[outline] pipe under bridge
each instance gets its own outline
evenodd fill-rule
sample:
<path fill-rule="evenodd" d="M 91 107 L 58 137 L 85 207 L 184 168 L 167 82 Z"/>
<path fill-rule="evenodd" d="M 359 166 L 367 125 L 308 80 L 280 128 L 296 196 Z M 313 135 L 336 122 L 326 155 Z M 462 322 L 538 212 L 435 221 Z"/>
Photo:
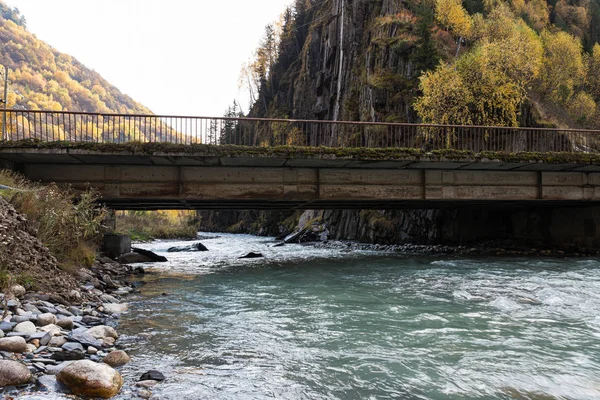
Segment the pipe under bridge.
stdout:
<path fill-rule="evenodd" d="M 8 110 L 4 137 L 0 144 L 0 162 L 35 181 L 68 184 L 79 190 L 90 184 L 101 192 L 103 201 L 115 209 L 204 209 L 251 208 L 257 209 L 386 208 L 424 208 L 501 205 L 590 205 L 600 202 L 600 131 L 535 128 L 520 128 L 359 122 L 108 114 Z"/>

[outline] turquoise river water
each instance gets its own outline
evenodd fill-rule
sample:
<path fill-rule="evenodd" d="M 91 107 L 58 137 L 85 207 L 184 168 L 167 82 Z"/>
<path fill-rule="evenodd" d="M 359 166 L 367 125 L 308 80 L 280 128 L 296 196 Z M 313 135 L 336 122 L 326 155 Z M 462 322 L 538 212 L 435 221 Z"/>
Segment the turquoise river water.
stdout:
<path fill-rule="evenodd" d="M 471 258 L 447 256 L 420 256 L 364 251 L 353 252 L 291 245 L 275 249 L 270 239 L 239 235 L 224 235 L 204 242 L 210 252 L 165 254 L 167 248 L 182 242 L 158 242 L 142 246 L 170 257 L 170 262 L 153 266 L 140 295 L 132 298 L 131 311 L 123 316 L 118 329 L 135 360 L 122 371 L 129 382 L 152 367 L 165 373 L 168 379 L 153 390 L 155 399 L 569 399 L 600 399 L 600 260 L 594 259 Z M 249 251 L 262 252 L 266 258 L 254 260 L 237 259 Z M 131 398 L 135 390 L 127 388 L 120 398 Z"/>

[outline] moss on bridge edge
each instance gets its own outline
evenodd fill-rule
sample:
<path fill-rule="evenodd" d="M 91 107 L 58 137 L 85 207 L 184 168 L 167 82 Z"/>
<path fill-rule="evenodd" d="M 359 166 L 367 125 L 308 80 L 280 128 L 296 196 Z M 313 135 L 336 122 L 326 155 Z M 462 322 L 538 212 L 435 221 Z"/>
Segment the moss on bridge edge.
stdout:
<path fill-rule="evenodd" d="M 545 153 L 531 152 L 508 153 L 502 152 L 483 152 L 475 153 L 470 151 L 447 149 L 428 152 L 415 148 L 349 148 L 281 146 L 273 147 L 248 147 L 250 146 L 193 144 L 153 143 L 131 142 L 121 144 L 109 143 L 82 143 L 60 142 L 45 142 L 33 140 L 24 140 L 9 142 L 0 142 L 0 151 L 6 149 L 73 150 L 115 154 L 148 155 L 168 154 L 173 155 L 192 155 L 200 157 L 243 157 L 252 156 L 296 158 L 350 159 L 359 160 L 391 160 L 478 162 L 542 163 L 561 164 L 589 164 L 600 165 L 600 154 L 596 153 L 570 152 L 549 152 Z"/>

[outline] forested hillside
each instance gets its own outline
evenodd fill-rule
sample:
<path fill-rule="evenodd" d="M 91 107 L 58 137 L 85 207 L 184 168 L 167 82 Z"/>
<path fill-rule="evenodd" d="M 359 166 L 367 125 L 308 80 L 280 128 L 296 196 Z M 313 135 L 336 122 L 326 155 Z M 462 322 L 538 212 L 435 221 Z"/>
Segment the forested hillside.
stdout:
<path fill-rule="evenodd" d="M 17 109 L 64 111 L 78 111 L 108 113 L 139 113 L 150 114 L 150 110 L 123 94 L 94 71 L 87 68 L 71 56 L 61 53 L 36 37 L 26 29 L 26 18 L 21 15 L 18 9 L 12 9 L 0 0 L 0 63 L 10 69 L 9 76 L 10 80 L 9 107 Z"/>
<path fill-rule="evenodd" d="M 257 116 L 400 122 L 414 122 L 519 126 L 599 127 L 600 71 L 600 5 L 598 0 L 406 0 L 296 0 L 293 6 L 284 12 L 280 22 L 268 27 L 255 58 L 244 67 L 240 81 L 249 89 L 254 102 L 250 114 Z"/>

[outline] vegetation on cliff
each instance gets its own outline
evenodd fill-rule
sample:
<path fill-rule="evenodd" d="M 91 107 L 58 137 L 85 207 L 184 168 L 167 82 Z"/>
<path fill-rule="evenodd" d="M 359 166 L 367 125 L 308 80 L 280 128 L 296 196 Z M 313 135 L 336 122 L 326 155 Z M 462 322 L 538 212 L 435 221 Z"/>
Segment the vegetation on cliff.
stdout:
<path fill-rule="evenodd" d="M 413 0 L 406 2 L 386 0 L 372 2 L 354 1 L 341 2 L 298 0 L 283 14 L 279 23 L 268 27 L 254 59 L 243 70 L 241 81 L 251 88 L 252 116 L 380 121 L 525 126 L 599 127 L 600 75 L 600 5 L 597 0 L 494 0 Z"/>

